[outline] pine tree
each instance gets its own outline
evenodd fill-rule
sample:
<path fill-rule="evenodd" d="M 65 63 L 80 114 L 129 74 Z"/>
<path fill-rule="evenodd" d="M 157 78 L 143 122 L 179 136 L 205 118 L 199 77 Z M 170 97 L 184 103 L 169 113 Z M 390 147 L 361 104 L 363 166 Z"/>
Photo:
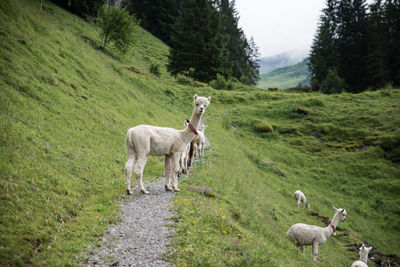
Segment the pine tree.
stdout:
<path fill-rule="evenodd" d="M 378 88 L 382 87 L 389 82 L 390 71 L 388 67 L 387 57 L 389 38 L 387 25 L 384 12 L 384 8 L 382 0 L 376 0 L 370 7 L 370 13 L 368 19 L 368 27 L 367 37 L 368 53 L 366 57 L 366 68 L 368 80 L 368 85 L 374 88 Z"/>
<path fill-rule="evenodd" d="M 124 4 L 130 13 L 135 15 L 141 22 L 141 26 L 163 41 L 167 44 L 171 43 L 170 42 L 170 36 L 173 24 L 178 13 L 178 8 L 179 0 L 126 0 Z"/>
<path fill-rule="evenodd" d="M 179 14 L 174 25 L 171 35 L 171 49 L 169 58 L 168 71 L 173 75 L 184 72 L 188 73 L 194 78 L 198 80 L 207 82 L 216 78 L 218 72 L 226 76 L 224 67 L 224 63 L 226 52 L 224 45 L 224 39 L 222 35 L 220 16 L 213 1 L 205 0 L 186 0 L 181 2 L 179 10 Z"/>
<path fill-rule="evenodd" d="M 310 51 L 310 60 L 309 67 L 311 74 L 311 82 L 313 90 L 320 90 L 321 82 L 326 78 L 329 69 L 333 68 L 337 69 L 338 67 L 336 46 L 335 46 L 337 26 L 337 20 L 336 15 L 338 4 L 338 0 L 328 0 L 326 4 L 328 6 L 323 11 L 320 21 L 320 23 Z"/>
<path fill-rule="evenodd" d="M 366 9 L 365 0 L 342 0 L 338 7 L 337 18 L 338 22 L 337 35 L 337 47 L 339 63 L 339 76 L 343 78 L 348 85 L 351 92 L 359 92 L 367 88 L 368 84 L 368 80 L 365 67 L 366 65 L 365 59 L 367 54 L 366 24 L 367 25 Z"/>
<path fill-rule="evenodd" d="M 385 4 L 385 15 L 387 31 L 388 35 L 388 39 L 387 59 L 390 76 L 390 81 L 395 86 L 400 86 L 400 0 L 387 0 Z"/>

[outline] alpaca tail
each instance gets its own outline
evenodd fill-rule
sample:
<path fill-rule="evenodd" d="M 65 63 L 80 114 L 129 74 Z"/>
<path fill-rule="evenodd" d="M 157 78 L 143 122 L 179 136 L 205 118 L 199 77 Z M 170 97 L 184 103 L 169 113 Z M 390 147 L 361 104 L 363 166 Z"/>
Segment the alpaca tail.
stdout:
<path fill-rule="evenodd" d="M 132 139 L 133 131 L 132 133 L 131 129 L 129 129 L 126 135 L 126 139 L 125 137 L 126 142 L 126 146 L 127 150 L 132 149 L 134 149 L 134 144 Z"/>

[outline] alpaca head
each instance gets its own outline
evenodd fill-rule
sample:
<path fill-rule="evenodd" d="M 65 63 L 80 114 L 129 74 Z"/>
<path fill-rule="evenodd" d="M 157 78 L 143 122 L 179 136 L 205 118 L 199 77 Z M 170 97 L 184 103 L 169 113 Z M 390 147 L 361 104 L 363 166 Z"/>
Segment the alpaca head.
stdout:
<path fill-rule="evenodd" d="M 211 100 L 211 99 L 210 95 L 208 98 L 204 97 L 200 97 L 196 94 L 194 95 L 194 99 L 195 111 L 194 109 L 195 114 L 200 115 L 201 115 L 205 112 L 206 108 L 209 104 Z"/>
<path fill-rule="evenodd" d="M 338 216 L 339 220 L 343 222 L 346 220 L 347 213 L 345 209 L 341 208 L 338 209 L 334 207 L 333 208 Z"/>
<path fill-rule="evenodd" d="M 359 249 L 359 255 L 362 256 L 368 256 L 369 253 L 372 249 L 372 247 L 366 248 L 368 247 L 365 247 L 364 243 Z"/>
<path fill-rule="evenodd" d="M 198 130 L 200 131 L 204 131 L 207 127 L 207 125 L 205 125 L 202 123 L 200 123 Z"/>

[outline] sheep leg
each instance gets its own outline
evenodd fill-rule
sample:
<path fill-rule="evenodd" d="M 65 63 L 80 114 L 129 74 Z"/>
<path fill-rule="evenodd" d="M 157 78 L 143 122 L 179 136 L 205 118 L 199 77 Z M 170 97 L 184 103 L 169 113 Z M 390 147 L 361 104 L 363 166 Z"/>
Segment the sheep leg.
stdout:
<path fill-rule="evenodd" d="M 317 262 L 318 248 L 318 242 L 314 240 L 312 246 L 312 252 L 313 260 Z"/>
<path fill-rule="evenodd" d="M 178 192 L 181 191 L 178 187 L 178 181 L 177 172 L 179 169 L 179 158 L 180 154 L 178 153 L 174 153 L 176 154 L 173 154 L 170 163 L 171 161 L 172 171 L 172 179 L 173 185 L 172 185 L 174 190 Z"/>
<path fill-rule="evenodd" d="M 165 158 L 164 166 L 165 172 L 165 190 L 168 191 L 172 191 L 172 188 L 170 186 L 171 166 L 171 155 L 166 155 Z"/>
<path fill-rule="evenodd" d="M 140 188 L 141 192 L 145 194 L 149 194 L 149 192 L 145 189 L 142 178 L 143 176 L 143 171 L 147 162 L 147 155 L 145 154 L 140 154 L 142 155 L 138 155 L 137 161 L 135 162 L 134 167 L 134 173 L 137 183 L 138 187 Z"/>
<path fill-rule="evenodd" d="M 129 195 L 132 195 L 133 193 L 131 190 L 131 179 L 133 168 L 136 158 L 136 153 L 134 149 L 132 147 L 128 146 L 127 145 L 128 158 L 127 162 L 126 162 L 124 170 L 126 187 L 128 196 Z"/>

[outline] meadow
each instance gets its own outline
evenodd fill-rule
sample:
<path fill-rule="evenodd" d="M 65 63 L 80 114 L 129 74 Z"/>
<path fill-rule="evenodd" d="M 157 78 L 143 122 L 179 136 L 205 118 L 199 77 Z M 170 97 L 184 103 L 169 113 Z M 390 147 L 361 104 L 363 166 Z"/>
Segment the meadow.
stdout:
<path fill-rule="evenodd" d="M 312 210 L 331 218 L 334 213 L 332 206 L 348 210 L 348 220 L 338 225 L 351 231 L 352 236 L 339 232 L 319 248 L 319 266 L 348 266 L 359 256 L 346 245 L 365 240 L 384 253 L 400 254 L 400 169 L 396 159 L 400 157 L 400 90 L 391 88 L 357 94 L 324 95 L 317 93 L 270 92 L 237 84 L 234 90 L 218 90 L 183 77 L 171 77 L 165 69 L 169 48 L 145 30 L 139 29 L 137 41 L 127 54 L 121 55 L 111 47 L 103 51 L 99 49 L 99 28 L 46 1 L 21 0 L 0 2 L 0 169 L 0 265 L 76 265 L 91 243 L 96 243 L 109 225 L 116 222 L 119 201 L 125 199 L 123 169 L 126 158 L 124 137 L 128 128 L 141 123 L 180 128 L 192 111 L 193 95 L 212 96 L 211 103 L 206 112 L 209 116 L 206 134 L 211 143 L 204 158 L 197 160 L 191 175 L 180 177 L 181 191 L 170 206 L 178 211 L 173 223 L 177 230 L 171 245 L 171 252 L 166 257 L 179 266 L 251 266 L 317 266 L 312 260 L 310 247 L 304 255 L 286 239 L 285 233 L 292 223 L 302 222 L 324 226 L 304 209 L 297 209 L 293 194 L 299 188 L 307 194 Z M 163 158 L 150 157 L 144 173 L 144 181 L 156 181 L 163 173 Z M 159 64 L 162 70 L 159 78 L 149 71 L 151 64 Z"/>

